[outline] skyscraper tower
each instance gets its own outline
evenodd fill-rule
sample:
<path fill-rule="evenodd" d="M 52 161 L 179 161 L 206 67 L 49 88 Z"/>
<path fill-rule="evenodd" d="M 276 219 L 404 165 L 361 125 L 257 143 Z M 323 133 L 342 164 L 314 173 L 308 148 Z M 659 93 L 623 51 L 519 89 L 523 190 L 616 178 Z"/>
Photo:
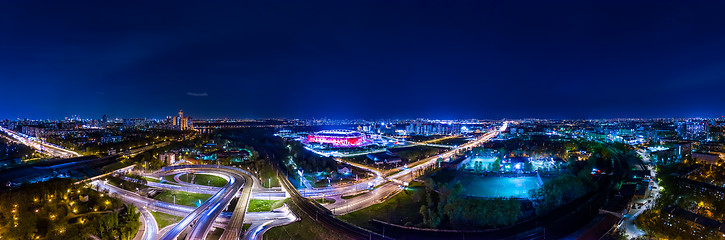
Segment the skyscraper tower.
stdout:
<path fill-rule="evenodd" d="M 182 130 L 187 130 L 192 129 L 191 126 L 189 117 L 184 117 L 183 114 L 183 110 L 181 110 L 177 113 L 179 114 L 178 117 L 174 117 L 173 120 L 172 125 L 174 126 L 178 126 L 177 130 L 178 129 L 184 131 Z"/>

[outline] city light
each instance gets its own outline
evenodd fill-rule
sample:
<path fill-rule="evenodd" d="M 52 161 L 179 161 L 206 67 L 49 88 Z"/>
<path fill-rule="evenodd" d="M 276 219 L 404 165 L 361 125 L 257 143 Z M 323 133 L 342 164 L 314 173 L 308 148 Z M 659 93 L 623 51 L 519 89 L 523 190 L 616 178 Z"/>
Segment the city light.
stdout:
<path fill-rule="evenodd" d="M 322 131 L 316 132 L 307 136 L 307 141 L 311 143 L 329 144 L 336 147 L 356 147 L 363 146 L 367 142 L 364 134 L 358 132 L 347 130 L 326 130 Z"/>

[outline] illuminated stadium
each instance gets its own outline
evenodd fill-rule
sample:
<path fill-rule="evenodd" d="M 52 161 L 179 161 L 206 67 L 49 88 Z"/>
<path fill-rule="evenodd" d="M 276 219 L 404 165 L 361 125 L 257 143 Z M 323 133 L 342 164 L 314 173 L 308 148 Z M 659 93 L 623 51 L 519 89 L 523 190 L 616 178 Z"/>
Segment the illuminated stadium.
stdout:
<path fill-rule="evenodd" d="M 323 130 L 308 135 L 306 140 L 310 143 L 316 143 L 326 145 L 330 145 L 333 147 L 358 147 L 363 146 L 367 144 L 366 135 L 359 132 L 348 130 Z"/>

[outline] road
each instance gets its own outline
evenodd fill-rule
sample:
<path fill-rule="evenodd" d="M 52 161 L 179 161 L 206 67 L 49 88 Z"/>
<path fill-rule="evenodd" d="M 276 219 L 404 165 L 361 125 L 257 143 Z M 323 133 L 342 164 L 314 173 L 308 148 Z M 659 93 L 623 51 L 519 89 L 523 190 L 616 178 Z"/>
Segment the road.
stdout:
<path fill-rule="evenodd" d="M 223 210 L 231 201 L 235 195 L 245 184 L 244 178 L 238 174 L 229 174 L 227 177 L 228 183 L 219 191 L 212 196 L 200 206 L 185 217 L 165 234 L 159 239 L 166 240 L 173 240 L 178 238 L 185 229 L 192 227 L 186 239 L 205 239 L 207 233 L 216 219 Z M 188 168 L 180 168 L 171 171 L 188 171 Z M 212 169 L 207 172 L 218 171 L 222 171 L 217 169 Z M 197 169 L 192 169 L 195 171 L 200 171 Z"/>
<path fill-rule="evenodd" d="M 55 157 L 67 158 L 72 157 L 78 157 L 82 156 L 79 153 L 62 148 L 62 147 L 45 142 L 37 138 L 33 137 L 7 129 L 3 127 L 0 127 L 0 131 L 1 131 L 10 136 L 16 140 L 24 144 L 33 148 L 42 153 Z"/>
<path fill-rule="evenodd" d="M 285 225 L 299 220 L 290 210 L 286 204 L 283 207 L 276 209 L 265 215 L 271 218 L 270 220 L 265 220 L 257 221 L 253 222 L 242 238 L 242 239 L 249 240 L 257 239 L 259 240 L 263 239 L 263 234 L 268 230 L 273 227 Z"/>
<path fill-rule="evenodd" d="M 623 217 L 621 227 L 625 230 L 625 234 L 628 239 L 637 238 L 644 235 L 645 232 L 637 228 L 635 223 L 635 219 L 644 211 L 648 209 L 653 207 L 654 203 L 659 196 L 659 186 L 656 181 L 652 181 L 652 190 L 649 197 L 639 201 L 644 203 L 644 205 L 640 207 L 632 208 L 628 214 Z M 652 179 L 656 179 L 656 172 L 647 164 L 651 162 L 650 156 L 643 150 L 639 150 L 635 151 L 642 157 L 644 163 L 646 163 L 651 175 Z"/>
<path fill-rule="evenodd" d="M 188 190 L 205 192 L 213 189 L 218 191 L 198 208 L 167 203 L 143 197 L 133 192 L 118 188 L 100 181 L 94 181 L 90 184 L 101 190 L 105 190 L 127 203 L 143 207 L 139 209 L 156 211 L 178 216 L 185 216 L 180 222 L 170 227 L 165 228 L 160 232 L 150 224 L 144 226 L 146 234 L 162 235 L 161 239 L 171 239 L 188 230 L 187 239 L 205 239 L 209 231 L 213 227 L 225 229 L 221 239 L 240 239 L 242 232 L 243 223 L 249 223 L 256 232 L 253 237 L 261 237 L 264 232 L 271 227 L 287 224 L 297 220 L 296 216 L 288 210 L 278 209 L 268 212 L 258 212 L 246 213 L 248 201 L 253 196 L 252 191 L 258 191 L 263 194 L 271 191 L 261 188 L 256 188 L 252 186 L 254 182 L 253 177 L 243 170 L 229 167 L 216 168 L 209 165 L 194 165 L 190 166 L 176 166 L 172 169 L 155 175 L 175 175 L 181 172 L 191 172 L 216 175 L 227 178 L 228 182 L 226 186 L 218 188 L 187 183 L 183 186 L 172 187 L 176 190 L 180 187 Z M 233 212 L 223 212 L 229 203 L 226 199 L 231 200 L 237 195 L 232 189 L 238 185 L 234 183 L 241 183 L 239 195 L 240 199 Z M 144 216 L 146 222 L 154 217 L 149 213 L 150 217 Z M 276 196 L 280 191 L 272 191 Z M 156 183 L 149 182 L 150 187 Z M 164 186 L 175 186 L 169 183 Z M 244 186 L 248 182 L 250 186 Z M 191 228 L 187 227 L 193 223 Z"/>
<path fill-rule="evenodd" d="M 219 187 L 192 184 L 186 185 L 180 184 L 160 183 L 156 182 L 148 181 L 147 186 L 155 188 L 170 190 L 181 191 L 196 193 L 200 193 L 212 195 L 222 189 Z M 281 200 L 289 197 L 287 193 L 281 188 L 274 188 L 270 189 L 264 188 L 253 188 L 251 195 L 251 199 L 272 200 Z M 238 197 L 241 193 L 237 194 L 237 198 Z M 146 176 L 151 177 L 157 177 L 155 176 Z M 129 179 L 124 177 L 120 178 Z"/>
<path fill-rule="evenodd" d="M 155 218 L 154 217 L 149 210 L 144 207 L 138 209 L 141 213 L 143 219 L 144 233 L 140 238 L 137 236 L 138 239 L 149 240 L 155 240 L 158 232 L 158 225 Z"/>
<path fill-rule="evenodd" d="M 244 180 L 247 184 L 246 188 L 243 188 L 239 197 L 231 218 L 219 240 L 237 240 L 241 235 L 243 233 L 242 228 L 244 216 L 248 208 L 250 198 L 253 187 L 253 182 L 252 178 L 248 175 L 244 175 Z"/>
<path fill-rule="evenodd" d="M 439 158 L 447 159 L 460 151 L 470 148 L 479 146 L 497 135 L 501 132 L 505 131 L 508 123 L 504 123 L 500 128 L 491 131 L 481 136 L 475 140 L 467 143 L 445 152 L 420 161 L 422 163 L 402 170 L 386 178 L 382 177 L 380 172 L 372 168 L 357 164 L 355 166 L 366 169 L 374 173 L 377 176 L 366 182 L 354 184 L 349 186 L 333 187 L 309 190 L 305 189 L 300 193 L 304 196 L 313 198 L 325 196 L 342 195 L 357 192 L 362 189 L 366 189 L 373 185 L 378 187 L 360 196 L 349 199 L 343 199 L 334 203 L 323 205 L 328 209 L 332 210 L 335 215 L 342 215 L 359 210 L 379 202 L 378 200 L 391 196 L 401 190 L 401 186 L 417 177 L 415 173 L 419 170 L 435 165 Z M 344 162 L 350 164 L 355 164 L 348 162 Z M 338 161 L 343 161 L 339 158 Z"/>

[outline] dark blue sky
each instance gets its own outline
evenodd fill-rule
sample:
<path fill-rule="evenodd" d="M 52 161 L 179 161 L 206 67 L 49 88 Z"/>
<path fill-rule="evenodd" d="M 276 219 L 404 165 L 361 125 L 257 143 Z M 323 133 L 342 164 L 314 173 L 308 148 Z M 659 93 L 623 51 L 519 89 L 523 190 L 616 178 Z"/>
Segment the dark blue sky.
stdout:
<path fill-rule="evenodd" d="M 536 1 L 188 1 L 0 1 L 0 118 L 60 118 L 74 114 L 86 117 L 164 117 L 182 109 L 191 117 L 290 117 L 377 118 L 392 117 L 469 118 L 508 118 L 529 117 L 560 118 L 721 116 L 725 109 L 725 1 L 654 1 L 650 2 L 576 1 L 568 2 Z"/>

